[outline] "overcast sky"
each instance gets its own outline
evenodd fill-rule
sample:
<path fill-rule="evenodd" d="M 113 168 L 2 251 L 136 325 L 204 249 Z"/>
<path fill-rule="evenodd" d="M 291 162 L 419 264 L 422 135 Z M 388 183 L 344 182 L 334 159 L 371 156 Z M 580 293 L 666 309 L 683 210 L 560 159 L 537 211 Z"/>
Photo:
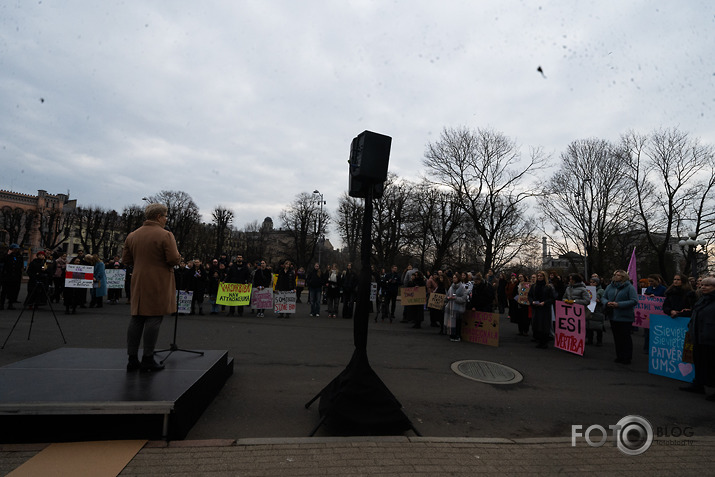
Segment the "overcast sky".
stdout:
<path fill-rule="evenodd" d="M 67 192 L 83 206 L 95 205 L 120 210 L 164 189 L 187 191 L 207 218 L 217 204 L 235 211 L 237 228 L 270 215 L 279 227 L 278 215 L 299 193 L 321 190 L 331 213 L 347 188 L 349 141 L 365 129 L 393 137 L 389 171 L 417 181 L 426 144 L 438 139 L 444 127 L 492 128 L 518 141 L 525 157 L 530 147 L 542 147 L 557 163 L 559 155 L 572 140 L 595 137 L 614 141 L 629 128 L 645 134 L 659 127 L 677 127 L 710 144 L 715 144 L 715 4 L 711 1 L 420 1 L 300 1 L 94 1 L 0 0 L 0 189 L 31 194 L 42 188 L 53 194 Z"/>

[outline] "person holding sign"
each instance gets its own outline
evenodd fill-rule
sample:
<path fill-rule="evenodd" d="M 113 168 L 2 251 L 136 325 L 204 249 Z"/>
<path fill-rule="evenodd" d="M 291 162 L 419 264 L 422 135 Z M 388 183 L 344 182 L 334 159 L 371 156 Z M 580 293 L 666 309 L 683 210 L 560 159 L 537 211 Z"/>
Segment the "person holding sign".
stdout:
<path fill-rule="evenodd" d="M 255 271 L 253 279 L 253 285 L 254 289 L 259 290 L 263 290 L 270 287 L 272 282 L 272 274 L 270 270 L 266 268 L 266 264 L 265 260 L 261 260 L 259 267 Z M 265 309 L 261 308 L 257 308 L 256 312 L 256 316 L 261 318 L 264 317 Z"/>
<path fill-rule="evenodd" d="M 529 301 L 533 311 L 532 326 L 534 338 L 537 342 L 537 348 L 543 349 L 547 349 L 551 329 L 553 305 L 556 295 L 554 288 L 549 283 L 545 271 L 540 271 L 536 273 L 536 281 L 529 289 L 528 295 Z"/>
<path fill-rule="evenodd" d="M 688 318 L 691 314 L 692 308 L 696 300 L 695 294 L 692 290 L 688 281 L 682 274 L 676 274 L 673 278 L 673 283 L 665 292 L 665 299 L 662 306 L 663 313 L 671 318 L 675 318 L 680 316 Z"/>
<path fill-rule="evenodd" d="M 632 324 L 635 320 L 635 308 L 638 303 L 638 297 L 635 289 L 630 282 L 628 273 L 623 270 L 616 270 L 610 283 L 605 290 L 601 301 L 604 306 L 606 317 L 611 320 L 611 324 L 617 356 L 614 362 L 622 364 L 631 364 L 633 344 L 632 346 L 631 330 Z"/>
<path fill-rule="evenodd" d="M 709 276 L 702 279 L 700 289 L 703 294 L 693 307 L 690 324 L 688 328 L 692 336 L 693 344 L 693 362 L 695 370 L 695 376 L 691 385 L 679 388 L 684 391 L 698 393 L 705 393 L 705 387 L 715 387 L 715 278 Z M 715 393 L 705 398 L 710 401 L 715 401 Z"/>
<path fill-rule="evenodd" d="M 296 284 L 296 280 L 295 273 L 292 268 L 290 260 L 286 260 L 283 264 L 283 268 L 281 268 L 278 274 L 275 289 L 277 291 L 288 291 L 295 292 Z M 289 313 L 279 313 L 278 317 L 289 318 Z"/>
<path fill-rule="evenodd" d="M 458 271 L 453 273 L 451 285 L 447 292 L 446 301 L 444 329 L 450 336 L 450 341 L 457 342 L 461 341 L 461 326 L 462 316 L 465 310 L 466 304 L 468 299 L 467 290 L 461 282 L 461 276 Z"/>
<path fill-rule="evenodd" d="M 128 266 L 133 265 L 133 275 L 131 285 L 131 318 L 127 332 L 127 350 L 129 359 L 126 371 L 154 372 L 165 368 L 154 360 L 154 352 L 163 315 L 175 313 L 177 309 L 176 297 L 177 293 L 173 268 L 182 261 L 173 233 L 165 229 L 168 210 L 164 204 L 148 204 L 145 209 L 146 220 L 142 226 L 128 235 L 124 245 L 122 262 Z M 138 350 L 143 333 L 144 345 L 143 355 L 141 363 L 138 358 Z"/>

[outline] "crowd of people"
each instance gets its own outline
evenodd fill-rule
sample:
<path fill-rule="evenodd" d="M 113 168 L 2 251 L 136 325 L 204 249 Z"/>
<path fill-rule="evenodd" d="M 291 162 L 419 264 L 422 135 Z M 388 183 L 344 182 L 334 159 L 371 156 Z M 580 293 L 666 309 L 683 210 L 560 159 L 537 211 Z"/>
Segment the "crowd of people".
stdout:
<path fill-rule="evenodd" d="M 517 336 L 530 336 L 538 349 L 547 349 L 554 338 L 552 319 L 554 303 L 558 300 L 588 306 L 592 299 L 585 278 L 573 272 L 564 279 L 555 272 L 538 271 L 530 275 L 487 272 L 486 274 L 454 271 L 448 268 L 422 273 L 417 266 L 408 265 L 402 272 L 394 264 L 389 270 L 371 268 L 371 280 L 376 286 L 375 301 L 369 304 L 375 320 L 395 322 L 396 307 L 401 288 L 425 288 L 425 304 L 403 306 L 399 322 L 411 324 L 413 328 L 422 328 L 426 314 L 429 318 L 429 325 L 454 341 L 460 341 L 463 314 L 469 310 L 501 314 L 515 324 Z M 670 285 L 659 275 L 651 275 L 634 285 L 625 270 L 616 270 L 608 281 L 593 273 L 587 282 L 596 292 L 595 308 L 587 312 L 586 345 L 602 346 L 607 324 L 611 330 L 615 347 L 615 362 L 628 366 L 632 361 L 635 311 L 639 294 L 664 298 L 663 314 L 673 317 L 691 317 L 690 330 L 694 345 L 695 382 L 683 390 L 702 393 L 705 386 L 715 386 L 715 276 L 711 275 L 695 279 L 676 273 Z M 264 317 L 266 310 L 242 306 L 219 306 L 216 299 L 220 282 L 251 284 L 255 290 L 273 287 L 280 291 L 295 291 L 298 304 L 306 288 L 311 317 L 319 317 L 324 308 L 329 318 L 353 319 L 359 279 L 351 263 L 341 270 L 336 263 L 323 267 L 317 263 L 308 271 L 301 267 L 296 270 L 291 262 L 286 260 L 273 269 L 265 260 L 247 261 L 240 254 L 230 258 L 225 254 L 205 262 L 199 259 L 181 260 L 174 268 L 174 289 L 193 292 L 190 313 L 203 315 L 205 300 L 209 305 L 208 314 L 224 313 L 228 316 L 243 316 L 245 307 L 257 317 Z M 124 293 L 127 303 L 131 303 L 133 266 L 123 262 L 119 255 L 107 260 L 80 250 L 70 260 L 64 252 L 51 253 L 39 251 L 25 269 L 19 246 L 12 244 L 0 264 L 0 309 L 16 309 L 24 270 L 27 274 L 27 294 L 23 306 L 30 307 L 63 302 L 67 314 L 76 313 L 78 308 L 102 308 L 106 301 L 117 304 Z M 90 266 L 93 270 L 93 288 L 69 288 L 64 286 L 68 264 Z M 108 288 L 106 269 L 125 269 L 125 288 Z M 432 294 L 444 297 L 441 306 L 426 306 Z M 644 328 L 643 351 L 648 352 L 648 329 Z M 288 318 L 289 314 L 283 313 L 275 316 Z"/>

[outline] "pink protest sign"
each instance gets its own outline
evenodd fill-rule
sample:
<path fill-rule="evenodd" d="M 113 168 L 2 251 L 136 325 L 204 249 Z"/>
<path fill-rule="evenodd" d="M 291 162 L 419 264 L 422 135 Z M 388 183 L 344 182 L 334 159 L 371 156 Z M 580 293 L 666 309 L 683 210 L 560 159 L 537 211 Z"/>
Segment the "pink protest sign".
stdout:
<path fill-rule="evenodd" d="M 644 328 L 650 328 L 650 314 L 663 315 L 662 306 L 665 299 L 664 297 L 659 297 L 640 295 L 638 297 L 638 304 L 635 309 L 635 320 L 633 325 Z"/>
<path fill-rule="evenodd" d="M 575 304 L 570 304 L 560 301 L 555 301 L 555 347 L 582 356 L 584 352 L 584 347 L 586 328 L 586 310 L 583 305 Z"/>
<path fill-rule="evenodd" d="M 261 310 L 273 308 L 273 290 L 270 288 L 265 288 L 259 289 L 257 288 L 252 290 L 251 307 L 253 308 Z"/>

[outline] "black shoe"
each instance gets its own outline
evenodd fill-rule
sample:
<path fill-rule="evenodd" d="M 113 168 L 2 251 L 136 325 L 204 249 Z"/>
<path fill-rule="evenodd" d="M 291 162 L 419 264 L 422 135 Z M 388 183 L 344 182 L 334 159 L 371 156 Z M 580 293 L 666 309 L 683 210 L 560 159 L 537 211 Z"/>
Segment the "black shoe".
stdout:
<path fill-rule="evenodd" d="M 127 367 L 126 365 L 127 372 L 131 372 L 139 370 L 141 367 L 141 363 L 138 358 L 137 356 L 130 356 L 128 362 Z"/>
<path fill-rule="evenodd" d="M 8 305 L 7 309 L 10 310 L 15 310 L 15 307 L 12 305 Z"/>
<path fill-rule="evenodd" d="M 548 345 L 545 343 L 540 343 L 536 345 L 536 348 L 541 349 L 548 349 Z"/>
<path fill-rule="evenodd" d="M 414 325 L 410 328 L 419 329 L 421 328 L 421 325 L 420 324 L 416 324 Z"/>
<path fill-rule="evenodd" d="M 687 392 L 701 394 L 705 394 L 705 390 L 703 386 L 700 386 L 691 384 L 691 385 L 679 387 L 679 390 Z"/>
<path fill-rule="evenodd" d="M 708 396 L 705 398 L 707 401 L 711 401 L 715 402 L 715 394 Z"/>
<path fill-rule="evenodd" d="M 141 372 L 146 373 L 151 372 L 155 372 L 163 370 L 165 366 L 156 362 L 152 356 L 148 357 L 143 357 L 141 363 Z"/>

